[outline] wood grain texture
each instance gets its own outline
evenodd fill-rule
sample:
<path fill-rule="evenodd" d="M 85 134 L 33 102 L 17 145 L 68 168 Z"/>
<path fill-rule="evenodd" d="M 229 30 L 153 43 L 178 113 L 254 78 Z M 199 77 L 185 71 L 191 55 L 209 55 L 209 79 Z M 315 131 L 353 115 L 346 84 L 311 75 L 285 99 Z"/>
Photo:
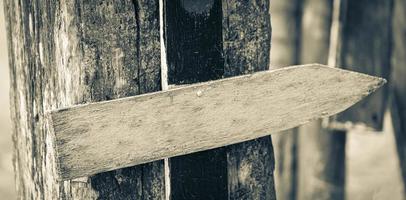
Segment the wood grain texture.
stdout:
<path fill-rule="evenodd" d="M 334 131 L 323 128 L 321 120 L 316 120 L 299 128 L 298 143 L 298 188 L 297 199 L 309 200 L 316 199 L 344 199 L 345 164 L 345 142 L 346 134 L 339 131 Z M 333 10 L 333 0 L 305 0 L 303 3 L 303 14 L 302 21 L 300 61 L 304 63 L 310 63 L 314 62 L 323 63 L 327 63 L 329 55 L 329 48 L 338 48 L 330 44 L 330 34 Z"/>
<path fill-rule="evenodd" d="M 379 0 L 369 1 L 371 0 L 363 0 L 359 1 L 348 1 L 344 25 L 340 51 L 337 65 L 346 67 L 347 69 L 387 78 L 389 77 L 390 69 L 390 65 L 391 21 L 393 2 L 392 0 L 383 1 Z M 388 94 L 388 89 L 385 85 L 381 90 L 377 91 L 375 94 L 360 102 L 352 108 L 338 115 L 337 120 L 341 122 L 351 121 L 355 123 L 360 122 L 378 130 L 382 129 L 383 118 Z"/>
<path fill-rule="evenodd" d="M 390 81 L 391 87 L 391 111 L 393 124 L 397 146 L 398 153 L 401 166 L 404 183 L 405 191 L 406 193 L 406 78 L 405 80 L 406 72 L 406 1 L 396 0 L 395 1 L 393 17 L 393 34 L 392 59 L 392 72 Z"/>
<path fill-rule="evenodd" d="M 116 100 L 77 106 L 56 110 L 50 113 L 56 143 L 57 161 L 60 167 L 58 171 L 61 179 L 70 179 L 100 172 L 148 162 L 166 157 L 175 156 L 205 150 L 252 139 L 267 135 L 271 132 L 275 132 L 294 127 L 320 117 L 325 117 L 342 111 L 369 94 L 384 83 L 383 79 L 348 71 L 336 69 L 316 64 L 312 64 L 253 74 L 194 85 L 162 92 L 147 94 Z M 290 77 L 297 77 L 294 81 Z"/>
<path fill-rule="evenodd" d="M 271 69 L 283 67 L 292 65 L 299 64 L 301 27 L 300 18 L 301 20 L 302 1 L 296 0 L 273 0 L 271 4 L 271 8 L 273 28 L 273 34 L 271 56 Z M 297 145 L 298 131 L 296 127 L 282 132 L 279 134 L 273 134 L 272 138 L 275 149 L 275 158 L 276 162 L 275 173 L 275 185 L 277 193 L 277 199 L 283 199 L 292 200 L 296 199 L 298 178 L 297 172 Z"/>
<path fill-rule="evenodd" d="M 72 0 L 54 1 L 9 1 L 4 2 L 7 17 L 11 76 L 11 97 L 14 128 L 13 138 L 15 151 L 14 157 L 17 191 L 20 199 L 161 199 L 163 192 L 162 161 L 109 172 L 82 179 L 60 182 L 56 181 L 56 176 L 53 145 L 44 116 L 46 110 L 86 103 L 106 100 L 158 90 L 160 85 L 159 74 L 159 36 L 157 8 L 157 1 L 124 1 L 119 3 L 114 1 L 76 1 Z"/>

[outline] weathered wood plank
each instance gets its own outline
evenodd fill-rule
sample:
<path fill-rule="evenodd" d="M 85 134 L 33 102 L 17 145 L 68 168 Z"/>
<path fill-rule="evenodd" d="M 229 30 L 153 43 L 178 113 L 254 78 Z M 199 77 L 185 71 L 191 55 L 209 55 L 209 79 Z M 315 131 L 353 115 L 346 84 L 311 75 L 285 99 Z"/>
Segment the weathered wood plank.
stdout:
<path fill-rule="evenodd" d="M 224 76 L 227 77 L 241 75 L 269 69 L 271 41 L 270 2 L 269 0 L 246 1 L 236 0 L 222 0 L 222 21 L 224 68 Z M 263 199 L 272 200 L 276 198 L 274 183 L 274 155 L 271 137 L 268 135 L 261 138 L 233 145 L 227 147 L 228 199 Z"/>
<path fill-rule="evenodd" d="M 393 35 L 392 58 L 392 70 L 391 79 L 390 79 L 392 88 L 391 89 L 391 111 L 397 146 L 398 153 L 401 166 L 404 183 L 405 193 L 406 191 L 406 78 L 406 56 L 406 2 L 401 0 L 395 0 L 394 10 L 393 17 Z"/>
<path fill-rule="evenodd" d="M 301 27 L 300 18 L 301 20 L 302 1 L 298 0 L 272 0 L 271 7 L 273 30 L 271 57 L 271 69 L 298 64 L 299 64 Z M 298 178 L 297 171 L 297 145 L 298 131 L 296 127 L 282 132 L 279 134 L 273 134 L 272 138 L 275 149 L 275 158 L 276 162 L 275 173 L 275 183 L 277 199 L 296 200 Z"/>
<path fill-rule="evenodd" d="M 362 74 L 328 67 L 316 64 L 312 64 L 258 73 L 183 87 L 162 92 L 151 93 L 123 99 L 83 105 L 57 110 L 49 113 L 55 137 L 59 168 L 58 171 L 61 179 L 69 179 L 95 173 L 147 162 L 163 158 L 205 150 L 252 139 L 299 125 L 320 117 L 325 117 L 342 111 L 369 94 L 384 83 L 383 79 Z M 290 77 L 297 77 L 294 81 Z"/>
<path fill-rule="evenodd" d="M 389 78 L 390 68 L 391 18 L 392 14 L 393 0 L 388 0 L 384 1 L 378 0 L 361 0 L 357 1 L 348 1 L 345 19 L 343 26 L 342 40 L 337 65 L 346 67 L 346 69 L 357 71 L 386 78 Z M 360 122 L 378 130 L 382 129 L 383 118 L 388 94 L 388 89 L 385 85 L 381 90 L 377 91 L 375 94 L 360 102 L 352 108 L 338 115 L 336 119 L 340 122 L 345 122 L 350 121 L 356 123 Z"/>
<path fill-rule="evenodd" d="M 13 138 L 15 151 L 14 162 L 18 195 L 23 199 L 162 199 L 163 191 L 162 161 L 100 174 L 84 179 L 61 182 L 56 181 L 54 154 L 44 115 L 44 111 L 78 104 L 106 100 L 159 90 L 159 64 L 160 58 L 157 1 L 123 1 L 119 3 L 111 0 L 101 1 L 77 1 L 73 0 L 51 1 L 15 1 L 9 0 L 4 2 L 8 25 L 11 80 L 11 97 L 14 128 Z"/>

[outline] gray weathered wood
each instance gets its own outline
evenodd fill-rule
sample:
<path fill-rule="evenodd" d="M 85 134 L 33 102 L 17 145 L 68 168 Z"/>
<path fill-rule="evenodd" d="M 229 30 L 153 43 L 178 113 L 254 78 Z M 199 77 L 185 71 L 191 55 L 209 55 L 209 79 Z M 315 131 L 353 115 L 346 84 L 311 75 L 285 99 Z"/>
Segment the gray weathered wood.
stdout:
<path fill-rule="evenodd" d="M 84 179 L 60 182 L 56 181 L 56 175 L 53 148 L 44 117 L 44 111 L 73 105 L 106 100 L 159 90 L 160 86 L 159 65 L 160 58 L 157 1 L 129 0 L 117 2 L 112 0 L 98 1 L 94 0 L 88 1 L 65 0 L 57 1 L 20 0 L 22 1 L 6 0 L 4 4 L 8 30 L 11 84 L 11 110 L 13 122 L 14 163 L 17 191 L 20 199 L 163 199 L 163 190 L 162 161 L 100 174 Z"/>
<path fill-rule="evenodd" d="M 382 77 L 388 78 L 390 73 L 391 21 L 393 2 L 392 0 L 361 0 L 355 1 L 349 0 L 347 4 L 347 9 L 344 18 L 341 47 L 338 53 L 337 65 L 346 67 L 346 69 L 352 70 Z M 346 122 L 348 121 L 356 123 L 360 122 L 378 130 L 382 129 L 384 112 L 386 108 L 386 103 L 388 95 L 388 89 L 385 85 L 384 87 L 371 96 L 360 102 L 350 109 L 338 115 L 337 120 L 341 122 Z"/>
<path fill-rule="evenodd" d="M 56 110 L 49 113 L 50 125 L 53 129 L 59 174 L 61 179 L 65 180 L 165 158 L 210 149 L 248 140 L 267 135 L 271 132 L 275 132 L 294 127 L 320 117 L 325 117 L 342 111 L 369 94 L 384 83 L 383 79 L 362 74 L 328 67 L 316 64 L 311 64 L 263 72 L 183 87 L 171 90 L 115 100 L 78 106 Z"/>
<path fill-rule="evenodd" d="M 391 111 L 393 124 L 397 146 L 398 154 L 404 182 L 405 193 L 406 191 L 406 77 L 406 8 L 406 1 L 399 0 L 395 0 L 394 10 L 393 17 L 393 35 L 392 58 L 392 75 L 390 80 L 392 88 L 391 89 Z"/>

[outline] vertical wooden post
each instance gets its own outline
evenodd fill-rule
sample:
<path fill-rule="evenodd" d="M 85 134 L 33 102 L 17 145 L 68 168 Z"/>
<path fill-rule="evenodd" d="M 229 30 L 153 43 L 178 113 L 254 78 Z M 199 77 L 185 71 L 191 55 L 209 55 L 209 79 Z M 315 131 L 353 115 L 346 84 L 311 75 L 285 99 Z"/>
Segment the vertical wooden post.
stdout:
<path fill-rule="evenodd" d="M 271 53 L 271 68 L 277 68 L 290 65 L 299 64 L 299 59 L 301 26 L 300 22 L 302 5 L 300 0 L 273 0 L 271 4 L 272 20 L 274 27 L 272 43 L 273 47 Z M 297 161 L 298 129 L 294 128 L 271 136 L 274 142 L 276 163 L 275 174 L 276 190 L 278 199 L 296 199 L 297 193 L 298 174 L 297 173 Z"/>
<path fill-rule="evenodd" d="M 341 46 L 337 60 L 337 66 L 346 66 L 349 70 L 357 71 L 372 75 L 388 78 L 390 71 L 390 56 L 391 32 L 392 0 L 383 1 L 377 0 L 372 1 L 368 0 L 353 1 L 349 0 L 347 6 L 343 28 Z M 344 112 L 340 113 L 337 117 L 338 122 L 360 122 L 378 130 L 382 130 L 383 118 L 386 107 L 386 103 L 388 94 L 388 87 L 385 86 L 379 90 L 358 103 L 354 106 Z"/>
<path fill-rule="evenodd" d="M 390 25 L 391 9 L 392 5 L 391 1 L 352 1 L 342 0 L 340 1 L 334 1 L 335 5 L 334 12 L 340 15 L 332 23 L 340 23 L 343 28 L 335 29 L 335 24 L 332 25 L 332 36 L 337 33 L 335 40 L 331 40 L 330 49 L 329 65 L 347 66 L 354 71 L 358 71 L 387 78 L 389 73 L 390 37 Z M 321 128 L 318 137 L 318 151 L 323 153 L 318 154 L 317 159 L 322 162 L 317 163 L 318 168 L 314 168 L 318 176 L 315 181 L 315 186 L 309 194 L 308 198 L 312 199 L 316 198 L 321 199 L 344 199 L 345 195 L 345 156 L 346 130 L 341 127 L 338 128 L 334 125 L 325 129 Z M 385 108 L 387 88 L 383 88 L 378 92 L 357 104 L 357 105 L 338 115 L 336 121 L 343 122 L 363 123 L 378 130 L 382 128 L 383 117 Z M 319 127 L 321 124 L 316 124 L 312 129 Z M 379 30 L 375 27 L 386 27 Z M 309 149 L 309 145 L 303 148 Z M 300 152 L 306 153 L 306 150 Z M 326 146 L 330 148 L 322 148 Z"/>
<path fill-rule="evenodd" d="M 321 119 L 299 127 L 298 164 L 298 199 L 342 199 L 344 196 L 345 158 L 345 134 L 341 133 L 330 132 L 321 126 Z M 320 63 L 327 64 L 329 55 L 329 48 L 337 48 L 334 46 L 330 46 L 330 33 L 332 17 L 333 4 L 333 0 L 326 1 L 324 0 L 304 0 L 303 5 L 302 30 L 301 41 L 300 61 L 303 63 Z"/>
<path fill-rule="evenodd" d="M 251 1 L 229 0 L 222 0 L 223 28 L 223 45 L 224 65 L 225 69 L 224 74 L 226 77 L 252 73 L 256 71 L 268 70 L 270 62 L 271 36 L 270 5 L 270 0 Z M 274 154 L 271 136 L 266 136 L 257 139 L 227 147 L 228 179 L 228 185 L 229 199 L 262 199 L 271 200 L 276 199 L 274 184 Z"/>
<path fill-rule="evenodd" d="M 392 58 L 391 62 L 392 69 L 392 73 L 390 81 L 391 86 L 391 112 L 397 147 L 401 169 L 402 171 L 404 186 L 404 190 L 406 193 L 406 78 L 406 30 L 406 2 L 401 0 L 394 0 L 393 27 L 393 35 Z"/>
<path fill-rule="evenodd" d="M 335 29 L 335 24 L 332 25 L 332 36 L 337 36 L 330 45 L 330 52 L 334 52 L 329 59 L 329 65 L 349 66 L 353 70 L 386 77 L 389 72 L 389 31 L 391 2 L 351 1 L 341 0 L 343 1 L 335 1 L 335 12 L 340 15 L 333 23 L 341 23 L 343 29 Z M 307 132 L 306 136 L 302 135 L 300 150 L 300 176 L 299 199 L 344 199 L 345 193 L 345 154 L 346 130 L 326 129 L 318 122 L 301 127 L 299 132 Z M 338 121 L 362 122 L 369 126 L 377 129 L 381 129 L 386 97 L 386 88 L 377 93 L 337 117 Z M 328 47 L 315 45 L 319 44 L 323 45 L 328 44 L 325 37 L 318 38 L 323 42 L 313 40 L 304 34 L 302 41 L 302 62 L 327 62 L 327 57 Z M 315 31 L 320 35 L 328 35 L 326 26 L 330 26 L 328 21 L 320 24 L 312 19 L 311 23 L 306 23 L 306 10 L 305 12 L 303 27 L 303 33 Z M 317 2 L 317 6 L 311 6 L 321 10 L 310 12 L 324 15 L 317 19 L 327 19 L 324 13 L 331 9 L 331 2 L 327 4 Z M 376 27 L 388 27 L 377 30 Z M 307 24 L 314 27 L 306 27 Z M 321 9 L 321 5 L 326 7 Z"/>
<path fill-rule="evenodd" d="M 224 77 L 239 75 L 268 69 L 270 44 L 270 30 L 269 5 L 268 1 L 246 2 L 234 1 L 206 0 L 194 1 L 190 0 L 182 1 L 165 1 L 165 31 L 168 67 L 169 84 L 185 84 L 217 79 Z M 170 198 L 175 199 L 242 199 L 275 199 L 273 176 L 274 165 L 272 142 L 269 136 L 260 139 L 216 149 L 173 158 L 170 159 L 170 176 L 171 185 Z"/>
<path fill-rule="evenodd" d="M 49 110 L 77 104 L 99 101 L 160 90 L 160 63 L 158 1 L 148 1 L 140 0 L 117 2 L 112 0 L 100 1 L 78 1 L 70 0 L 54 1 L 22 0 L 18 1 L 6 0 L 4 4 L 6 13 L 9 44 L 11 87 L 11 110 L 13 122 L 14 162 L 17 190 L 20 199 L 164 199 L 163 161 L 159 161 L 138 166 L 102 173 L 91 177 L 57 183 L 52 150 L 52 142 L 48 136 L 48 128 L 44 122 L 44 113 Z"/>

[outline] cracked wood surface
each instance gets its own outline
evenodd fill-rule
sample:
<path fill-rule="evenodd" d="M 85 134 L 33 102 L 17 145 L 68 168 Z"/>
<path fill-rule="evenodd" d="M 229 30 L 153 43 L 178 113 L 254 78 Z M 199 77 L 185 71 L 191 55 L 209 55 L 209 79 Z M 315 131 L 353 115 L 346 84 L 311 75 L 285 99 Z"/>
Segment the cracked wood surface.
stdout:
<path fill-rule="evenodd" d="M 258 73 L 188 86 L 167 91 L 147 94 L 116 100 L 77 106 L 53 111 L 50 115 L 55 136 L 58 170 L 61 179 L 65 180 L 110 170 L 148 162 L 160 159 L 214 148 L 249 140 L 303 124 L 311 120 L 332 115 L 344 110 L 381 86 L 385 80 L 363 74 L 332 68 L 316 64 L 311 64 Z"/>

